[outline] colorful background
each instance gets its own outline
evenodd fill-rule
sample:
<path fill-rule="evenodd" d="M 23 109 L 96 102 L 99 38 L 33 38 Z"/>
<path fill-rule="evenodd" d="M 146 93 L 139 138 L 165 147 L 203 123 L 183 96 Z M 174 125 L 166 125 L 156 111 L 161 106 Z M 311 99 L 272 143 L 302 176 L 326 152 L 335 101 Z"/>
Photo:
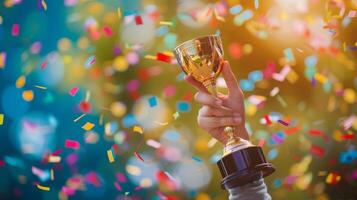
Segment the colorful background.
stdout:
<path fill-rule="evenodd" d="M 357 45 L 356 0 L 252 0 L 248 1 L 230 0 L 215 1 L 193 0 L 66 0 L 62 1 L 46 0 L 2 0 L 0 8 L 0 199 L 227 199 L 227 192 L 220 188 L 220 175 L 215 163 L 222 153 L 222 146 L 197 126 L 196 118 L 199 105 L 193 101 L 194 89 L 182 80 L 184 76 L 171 53 L 175 45 L 194 37 L 210 34 L 221 34 L 226 58 L 230 62 L 244 92 L 247 118 L 246 126 L 251 136 L 252 143 L 262 146 L 268 160 L 276 166 L 276 172 L 265 180 L 273 199 L 352 199 L 357 196 L 356 101 L 357 76 L 356 71 Z M 219 77 L 217 86 L 225 93 L 225 82 Z"/>

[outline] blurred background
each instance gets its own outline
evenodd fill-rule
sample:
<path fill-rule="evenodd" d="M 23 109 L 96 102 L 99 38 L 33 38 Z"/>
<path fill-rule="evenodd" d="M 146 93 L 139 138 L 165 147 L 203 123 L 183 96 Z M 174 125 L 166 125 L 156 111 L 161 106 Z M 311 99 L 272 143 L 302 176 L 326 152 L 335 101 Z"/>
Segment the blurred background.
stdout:
<path fill-rule="evenodd" d="M 200 200 L 227 199 L 228 193 L 220 188 L 220 176 L 216 163 L 222 152 L 222 146 L 197 126 L 196 118 L 199 105 L 193 101 L 195 90 L 182 80 L 184 76 L 172 54 L 174 47 L 184 41 L 202 35 L 221 34 L 225 53 L 225 59 L 229 60 L 245 94 L 246 124 L 252 143 L 262 147 L 268 160 L 276 166 L 276 172 L 264 180 L 273 199 L 353 199 L 357 196 L 356 101 L 357 76 L 356 71 L 357 45 L 356 0 L 252 0 L 248 1 L 230 0 L 213 1 L 205 0 L 62 0 L 58 1 L 46 0 L 27 1 L 23 0 L 2 0 L 0 8 L 0 199 L 195 199 Z M 220 92 L 226 92 L 224 80 L 219 77 L 218 84 Z"/>

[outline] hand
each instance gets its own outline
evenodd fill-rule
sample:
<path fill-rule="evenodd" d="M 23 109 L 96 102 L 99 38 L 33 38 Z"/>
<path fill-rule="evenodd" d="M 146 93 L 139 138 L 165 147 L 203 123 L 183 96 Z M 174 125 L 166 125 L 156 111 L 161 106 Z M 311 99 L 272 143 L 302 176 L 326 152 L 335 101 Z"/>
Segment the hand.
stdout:
<path fill-rule="evenodd" d="M 189 75 L 185 77 L 185 80 L 192 85 L 199 91 L 195 95 L 195 100 L 202 105 L 197 118 L 199 126 L 210 134 L 215 138 L 224 144 L 228 141 L 228 135 L 224 131 L 225 126 L 232 126 L 235 128 L 234 135 L 249 141 L 249 136 L 245 128 L 245 122 L 244 99 L 243 93 L 239 86 L 237 81 L 234 75 L 228 62 L 226 60 L 223 66 L 222 73 L 225 81 L 228 88 L 228 94 L 226 95 L 218 93 L 217 97 L 212 96 L 204 86 L 199 82 Z"/>

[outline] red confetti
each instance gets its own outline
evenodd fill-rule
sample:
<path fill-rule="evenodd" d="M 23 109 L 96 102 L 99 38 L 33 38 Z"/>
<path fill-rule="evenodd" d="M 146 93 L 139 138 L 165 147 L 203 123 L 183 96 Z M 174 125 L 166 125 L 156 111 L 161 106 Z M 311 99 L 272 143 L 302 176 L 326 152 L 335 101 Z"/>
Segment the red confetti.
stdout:
<path fill-rule="evenodd" d="M 165 54 L 161 53 L 157 53 L 156 58 L 157 60 L 169 63 L 171 63 L 171 56 L 169 56 Z"/>
<path fill-rule="evenodd" d="M 103 29 L 103 31 L 105 35 L 105 36 L 110 37 L 113 35 L 112 29 L 108 26 L 105 26 Z"/>
<path fill-rule="evenodd" d="M 300 127 L 298 126 L 293 128 L 287 129 L 283 132 L 287 135 L 289 135 L 299 131 L 300 129 Z"/>
<path fill-rule="evenodd" d="M 136 25 L 142 25 L 143 23 L 143 21 L 140 15 L 136 15 L 138 16 L 135 16 L 135 21 Z"/>
<path fill-rule="evenodd" d="M 325 149 L 323 149 L 323 148 L 313 144 L 312 145 L 310 149 L 310 152 L 315 155 L 319 157 L 321 157 L 325 155 Z"/>
<path fill-rule="evenodd" d="M 260 147 L 263 147 L 266 141 L 265 139 L 260 139 L 258 143 L 259 148 Z"/>
<path fill-rule="evenodd" d="M 319 130 L 315 129 L 311 129 L 309 132 L 310 135 L 320 137 L 324 139 L 326 143 L 327 142 L 329 141 L 329 140 L 328 136 L 323 132 Z"/>
<path fill-rule="evenodd" d="M 265 115 L 264 117 L 266 121 L 267 125 L 271 125 L 272 123 L 268 115 Z"/>
<path fill-rule="evenodd" d="M 73 87 L 75 88 L 70 89 L 69 93 L 71 96 L 75 96 L 79 89 L 78 87 Z"/>
<path fill-rule="evenodd" d="M 0 160 L 0 167 L 5 166 L 5 162 L 2 160 Z"/>
<path fill-rule="evenodd" d="M 136 152 L 134 152 L 134 155 L 140 160 L 144 162 L 144 159 Z"/>
<path fill-rule="evenodd" d="M 89 113 L 91 109 L 90 103 L 86 101 L 82 101 L 79 105 L 79 108 L 81 112 L 85 113 Z"/>
<path fill-rule="evenodd" d="M 343 139 L 348 140 L 352 140 L 356 137 L 355 136 L 352 132 L 350 133 L 348 133 L 343 135 Z"/>
<path fill-rule="evenodd" d="M 116 144 L 115 144 L 111 146 L 113 147 L 112 148 L 115 154 L 118 154 L 118 148 Z"/>

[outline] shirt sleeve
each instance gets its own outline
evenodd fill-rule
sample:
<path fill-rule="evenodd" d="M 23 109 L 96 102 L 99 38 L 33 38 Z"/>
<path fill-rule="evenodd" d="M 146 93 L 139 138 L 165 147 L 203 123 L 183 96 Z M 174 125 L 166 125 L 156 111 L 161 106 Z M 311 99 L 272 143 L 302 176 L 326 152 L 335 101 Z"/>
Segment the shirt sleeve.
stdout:
<path fill-rule="evenodd" d="M 232 189 L 229 189 L 229 200 L 271 200 L 271 196 L 269 195 L 263 178 L 262 178 L 257 181 L 255 181 L 246 185 L 237 187 Z"/>

